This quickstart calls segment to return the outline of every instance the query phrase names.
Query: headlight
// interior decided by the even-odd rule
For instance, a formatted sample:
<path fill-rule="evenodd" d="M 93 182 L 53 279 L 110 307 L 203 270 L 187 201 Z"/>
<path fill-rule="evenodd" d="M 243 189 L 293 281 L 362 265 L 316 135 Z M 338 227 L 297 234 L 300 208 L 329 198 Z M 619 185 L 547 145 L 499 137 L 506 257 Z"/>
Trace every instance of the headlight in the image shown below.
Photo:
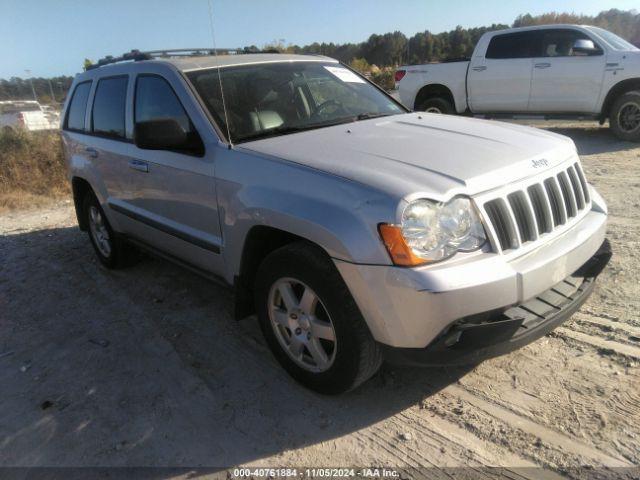
<path fill-rule="evenodd" d="M 380 231 L 386 246 L 395 264 L 402 265 L 417 265 L 447 258 L 459 251 L 472 251 L 481 247 L 486 242 L 486 236 L 480 219 L 475 208 L 468 198 L 458 197 L 445 204 L 441 204 L 430 200 L 422 199 L 414 201 L 407 205 L 403 211 L 401 225 L 397 226 L 385 225 L 380 225 Z"/>

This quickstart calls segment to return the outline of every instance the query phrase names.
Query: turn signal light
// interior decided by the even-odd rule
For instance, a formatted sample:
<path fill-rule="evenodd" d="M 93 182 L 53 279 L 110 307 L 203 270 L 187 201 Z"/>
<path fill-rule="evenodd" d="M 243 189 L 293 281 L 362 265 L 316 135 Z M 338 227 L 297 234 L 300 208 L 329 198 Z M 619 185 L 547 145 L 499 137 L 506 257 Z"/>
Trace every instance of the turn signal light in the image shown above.
<path fill-rule="evenodd" d="M 429 261 L 415 255 L 405 241 L 400 227 L 394 225 L 384 224 L 379 224 L 379 232 L 387 250 L 394 264 L 401 266 L 414 266 L 423 265 Z"/>

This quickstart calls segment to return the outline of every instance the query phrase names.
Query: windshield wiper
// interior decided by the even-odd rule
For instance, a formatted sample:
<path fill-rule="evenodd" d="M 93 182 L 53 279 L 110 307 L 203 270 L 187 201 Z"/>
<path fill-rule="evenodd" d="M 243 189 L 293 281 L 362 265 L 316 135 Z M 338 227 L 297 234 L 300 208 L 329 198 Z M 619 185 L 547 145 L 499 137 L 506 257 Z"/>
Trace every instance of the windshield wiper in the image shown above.
<path fill-rule="evenodd" d="M 388 113 L 370 112 L 364 112 L 366 113 L 361 113 L 357 115 L 354 119 L 354 121 L 359 120 L 365 120 L 369 119 L 382 117 L 392 115 Z"/>

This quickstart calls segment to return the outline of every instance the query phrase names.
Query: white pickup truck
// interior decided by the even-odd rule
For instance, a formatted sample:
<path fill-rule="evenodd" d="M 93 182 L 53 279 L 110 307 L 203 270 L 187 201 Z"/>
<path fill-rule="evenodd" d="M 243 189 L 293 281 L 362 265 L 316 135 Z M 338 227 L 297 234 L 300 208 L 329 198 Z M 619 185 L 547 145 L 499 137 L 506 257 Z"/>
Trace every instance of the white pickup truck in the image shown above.
<path fill-rule="evenodd" d="M 571 25 L 547 25 L 489 32 L 481 36 L 470 60 L 419 65 L 403 66 L 396 71 L 396 83 L 402 103 L 410 108 L 435 113 L 466 113 L 490 117 L 526 115 L 548 118 L 594 118 L 603 123 L 609 118 L 611 130 L 623 140 L 640 141 L 640 49 L 614 34 L 598 27 Z"/>

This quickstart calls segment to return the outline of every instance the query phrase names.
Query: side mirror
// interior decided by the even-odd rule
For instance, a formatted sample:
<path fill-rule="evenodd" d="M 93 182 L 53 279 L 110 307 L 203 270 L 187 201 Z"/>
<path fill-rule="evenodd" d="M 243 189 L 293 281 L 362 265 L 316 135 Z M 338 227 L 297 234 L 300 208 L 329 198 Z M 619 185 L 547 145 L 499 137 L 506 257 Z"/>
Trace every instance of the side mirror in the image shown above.
<path fill-rule="evenodd" d="M 134 139 L 136 146 L 142 149 L 181 151 L 187 153 L 198 155 L 203 155 L 204 149 L 201 139 L 196 132 L 191 133 L 186 131 L 178 121 L 172 118 L 164 118 L 140 122 L 136 123 L 134 129 Z"/>
<path fill-rule="evenodd" d="M 573 48 L 573 53 L 579 53 L 587 55 L 597 55 L 601 53 L 601 50 L 597 47 L 595 45 L 593 41 L 588 39 L 579 39 L 574 42 Z"/>

